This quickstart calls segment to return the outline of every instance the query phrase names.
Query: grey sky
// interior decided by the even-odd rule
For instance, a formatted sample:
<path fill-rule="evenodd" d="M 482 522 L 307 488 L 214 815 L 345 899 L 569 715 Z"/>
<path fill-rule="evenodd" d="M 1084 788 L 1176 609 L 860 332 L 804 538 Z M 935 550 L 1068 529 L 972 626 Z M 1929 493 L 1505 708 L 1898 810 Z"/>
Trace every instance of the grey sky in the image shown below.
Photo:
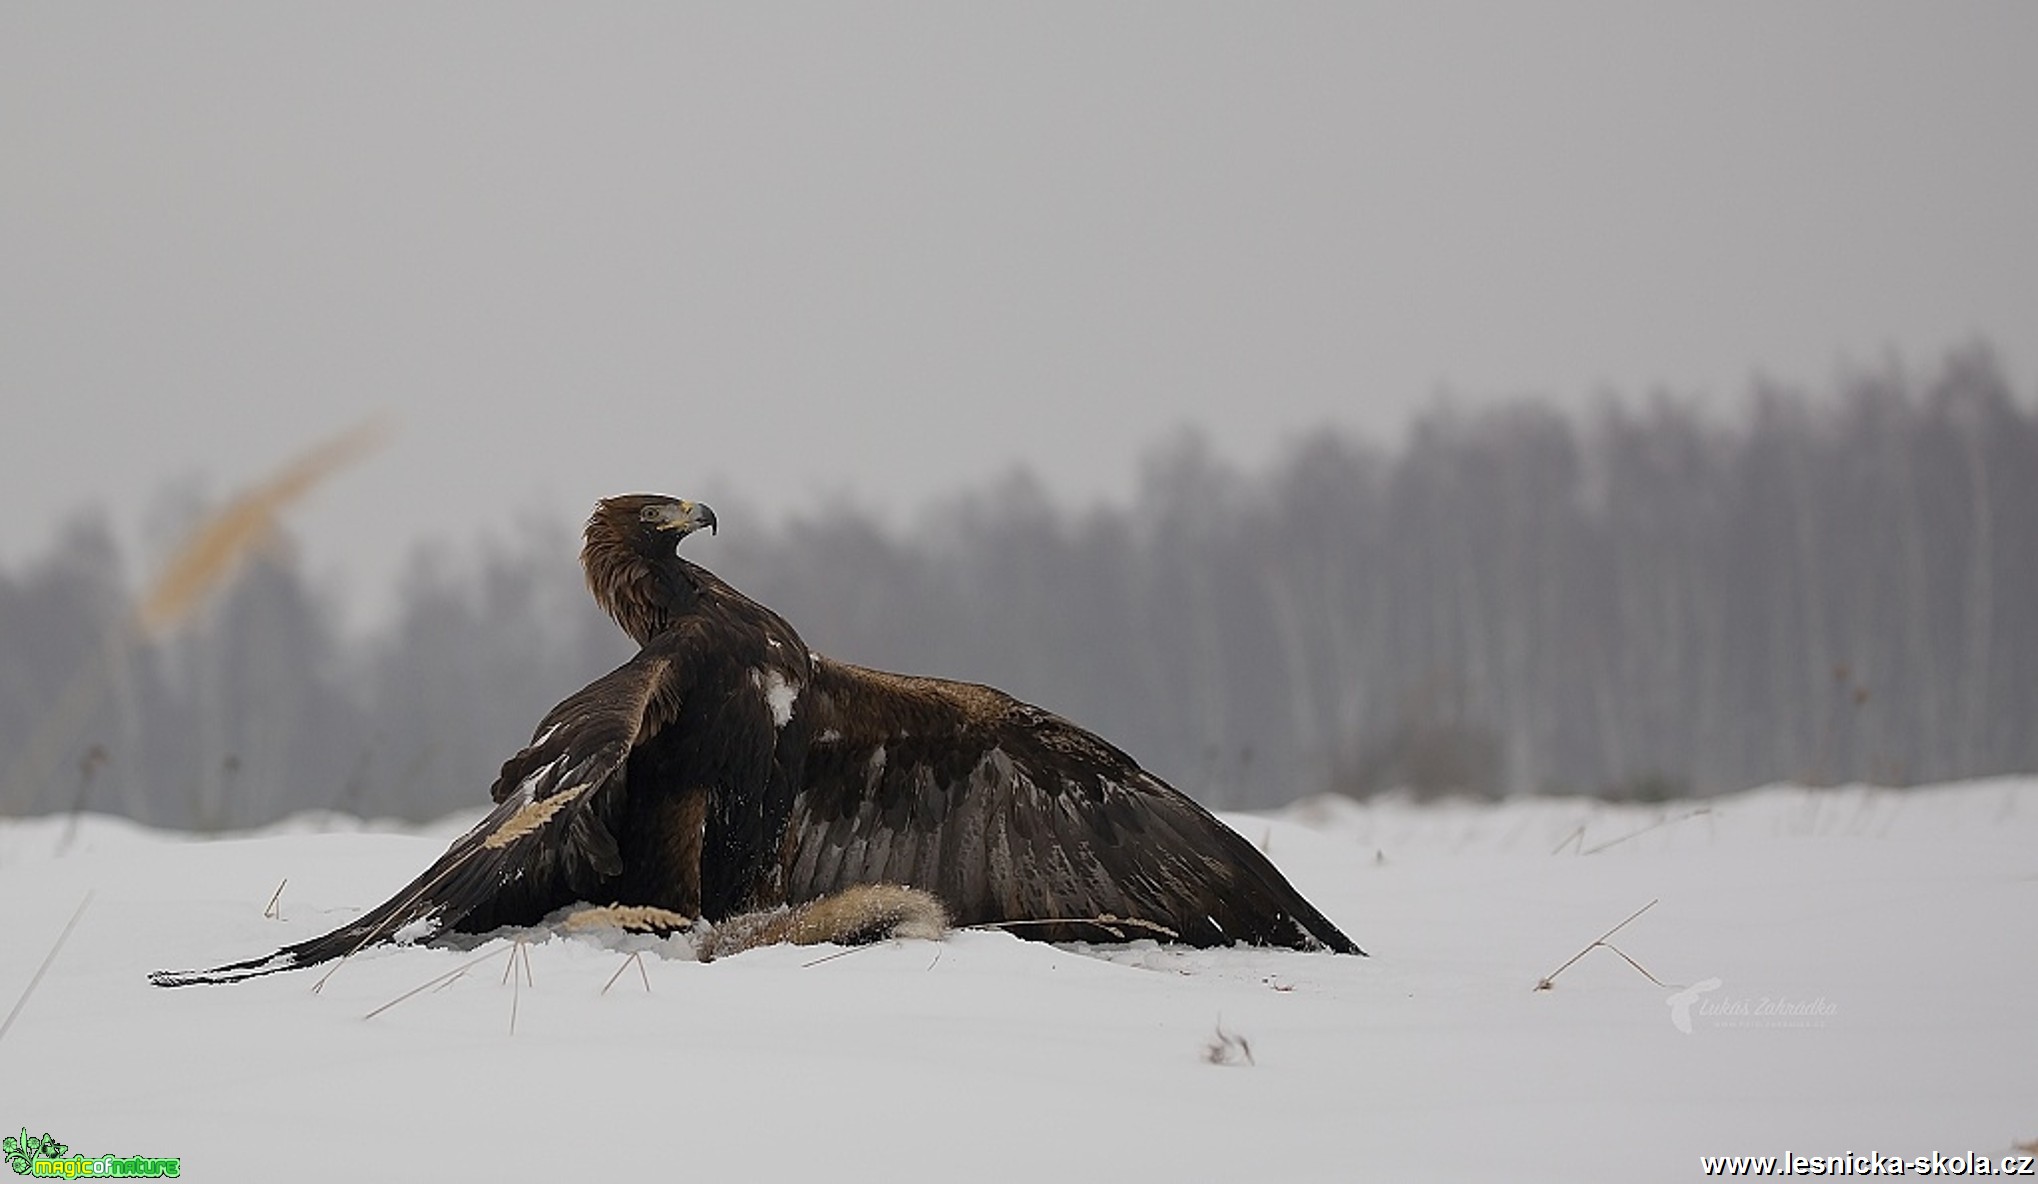
<path fill-rule="evenodd" d="M 8 420 L 0 462 L 0 564 L 35 553 L 67 511 L 104 501 L 133 538 L 168 480 L 198 474 L 223 493 L 318 437 L 387 411 L 400 431 L 384 452 L 318 494 L 293 520 L 316 571 L 370 599 L 419 535 L 454 536 L 531 510 L 577 521 L 595 495 L 633 488 L 671 489 L 776 516 L 845 496 L 895 513 L 1024 463 L 1074 504 L 1127 492 L 1139 453 L 1183 423 L 1199 426 L 1240 463 L 1261 464 L 1298 433 L 1331 422 L 1386 439 L 1440 387 L 1478 398 L 1669 389 L 1737 403 L 1755 372 L 1812 386 L 1897 350 L 1917 370 L 1975 336 L 1989 337 L 2027 398 L 2038 340 L 2038 4 L 800 5 L 0 5 L 0 389 Z"/>

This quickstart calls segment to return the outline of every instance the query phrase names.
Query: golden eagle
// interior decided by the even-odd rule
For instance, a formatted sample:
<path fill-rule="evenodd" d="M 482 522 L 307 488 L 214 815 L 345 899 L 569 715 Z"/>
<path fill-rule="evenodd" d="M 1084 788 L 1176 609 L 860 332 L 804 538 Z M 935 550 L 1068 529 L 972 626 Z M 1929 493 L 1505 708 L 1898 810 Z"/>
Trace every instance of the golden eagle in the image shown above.
<path fill-rule="evenodd" d="M 420 942 L 451 930 L 475 933 L 536 922 L 569 903 L 610 901 L 713 923 L 749 911 L 808 903 L 866 884 L 908 885 L 935 896 L 956 925 L 1002 925 L 1025 937 L 1066 941 L 1158 938 L 1205 946 L 1241 943 L 1363 953 L 1242 837 L 1106 741 L 1058 716 L 983 685 L 882 673 L 814 654 L 785 619 L 676 553 L 680 539 L 717 521 L 707 505 L 663 496 L 631 495 L 600 500 L 587 524 L 581 561 L 593 597 L 642 648 L 631 660 L 560 703 L 540 723 L 530 744 L 504 764 L 491 792 L 497 806 L 400 893 L 352 923 L 269 956 L 203 971 L 154 973 L 158 985 L 227 981 L 325 962 L 378 942 Z"/>

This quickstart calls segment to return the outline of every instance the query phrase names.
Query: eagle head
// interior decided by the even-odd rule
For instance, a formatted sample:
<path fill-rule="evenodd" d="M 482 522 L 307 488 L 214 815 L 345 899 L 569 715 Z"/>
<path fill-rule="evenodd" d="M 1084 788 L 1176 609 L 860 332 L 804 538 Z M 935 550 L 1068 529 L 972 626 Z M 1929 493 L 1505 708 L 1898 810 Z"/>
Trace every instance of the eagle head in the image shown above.
<path fill-rule="evenodd" d="M 633 494 L 601 499 L 587 523 L 581 560 L 588 585 L 596 600 L 641 644 L 662 628 L 670 608 L 671 584 L 658 573 L 672 571 L 678 542 L 704 526 L 714 533 L 718 522 L 713 511 L 704 504 L 663 495 Z"/>
<path fill-rule="evenodd" d="M 702 503 L 656 494 L 633 494 L 606 498 L 599 501 L 588 525 L 590 536 L 601 533 L 618 542 L 668 550 L 684 537 L 704 527 L 714 534 L 718 521 L 711 508 Z"/>

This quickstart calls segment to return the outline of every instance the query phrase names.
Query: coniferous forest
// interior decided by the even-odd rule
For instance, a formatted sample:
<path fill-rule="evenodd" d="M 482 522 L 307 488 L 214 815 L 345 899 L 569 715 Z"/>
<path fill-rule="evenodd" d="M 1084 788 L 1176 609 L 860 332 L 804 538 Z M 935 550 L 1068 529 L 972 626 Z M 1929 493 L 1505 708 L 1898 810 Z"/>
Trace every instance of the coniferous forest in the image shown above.
<path fill-rule="evenodd" d="M 2038 412 L 1977 348 L 1918 378 L 1894 369 L 1812 392 L 1756 388 L 1736 415 L 1702 413 L 1673 398 L 1615 401 L 1573 416 L 1530 400 L 1474 411 L 1437 404 L 1390 450 L 1320 432 L 1264 471 L 1238 471 L 1192 435 L 1138 458 L 1138 492 L 1128 504 L 1075 512 L 1020 473 L 888 528 L 848 508 L 825 509 L 770 530 L 725 511 L 722 535 L 690 543 L 687 554 L 790 618 L 814 648 L 849 662 L 991 683 L 1088 725 L 1211 806 L 1270 807 L 1309 793 L 1704 795 L 1782 779 L 1899 785 L 2038 768 Z M 155 824 L 209 829 L 256 824 L 307 808 L 422 819 L 485 803 L 489 781 L 552 704 L 627 657 L 631 648 L 582 591 L 572 521 L 418 549 L 386 620 L 353 638 L 283 544 L 256 551 L 230 583 L 177 629 L 146 639 L 130 627 L 141 565 L 88 508 L 42 556 L 0 575 L 0 814 L 109 810 Z"/>

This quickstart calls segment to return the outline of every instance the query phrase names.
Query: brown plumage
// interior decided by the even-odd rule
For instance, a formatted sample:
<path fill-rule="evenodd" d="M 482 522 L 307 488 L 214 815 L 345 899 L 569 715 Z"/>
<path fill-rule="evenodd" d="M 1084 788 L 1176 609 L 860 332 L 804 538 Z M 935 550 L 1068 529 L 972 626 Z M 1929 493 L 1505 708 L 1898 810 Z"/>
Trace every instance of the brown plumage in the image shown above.
<path fill-rule="evenodd" d="M 600 501 L 588 523 L 582 562 L 593 597 L 642 648 L 633 659 L 561 703 L 540 722 L 531 744 L 506 762 L 491 792 L 498 806 L 400 894 L 342 929 L 263 958 L 201 972 L 158 972 L 158 984 L 222 981 L 314 964 L 381 941 L 422 941 L 450 929 L 472 932 L 533 922 L 576 900 L 615 902 L 715 920 L 819 900 L 863 884 L 904 884 L 933 895 L 955 925 L 999 925 L 1029 939 L 1109 941 L 1153 937 L 1204 946 L 1242 943 L 1362 953 L 1243 838 L 1107 742 L 1060 717 L 986 686 L 876 672 L 814 655 L 786 620 L 675 553 L 681 538 L 716 521 L 707 506 L 657 495 L 632 495 Z"/>

